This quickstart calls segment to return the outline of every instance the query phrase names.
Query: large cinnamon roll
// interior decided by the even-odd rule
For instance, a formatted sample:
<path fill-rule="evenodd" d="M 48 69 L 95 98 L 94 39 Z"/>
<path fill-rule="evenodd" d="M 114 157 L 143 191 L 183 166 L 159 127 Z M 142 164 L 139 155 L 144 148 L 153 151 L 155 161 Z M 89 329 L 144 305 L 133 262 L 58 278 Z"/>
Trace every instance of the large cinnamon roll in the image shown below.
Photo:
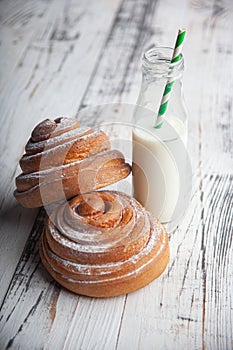
<path fill-rule="evenodd" d="M 43 121 L 35 127 L 25 148 L 25 153 L 20 161 L 22 172 L 16 179 L 16 185 L 17 189 L 14 194 L 17 200 L 25 207 L 37 207 L 51 203 L 65 198 L 69 198 L 77 194 L 101 188 L 116 182 L 127 176 L 130 172 L 130 166 L 125 163 L 124 157 L 120 151 L 110 149 L 110 143 L 106 134 L 101 131 L 95 131 L 87 127 L 80 127 L 80 123 L 72 118 L 61 117 L 54 120 L 47 119 Z"/>
<path fill-rule="evenodd" d="M 169 258 L 168 237 L 164 227 L 132 197 L 116 191 L 99 191 L 77 196 L 55 210 L 47 221 L 40 241 L 40 253 L 43 264 L 56 281 L 68 289 L 76 293 L 96 297 L 104 297 L 115 296 L 131 292 L 143 287 L 159 276 L 166 268 Z"/>

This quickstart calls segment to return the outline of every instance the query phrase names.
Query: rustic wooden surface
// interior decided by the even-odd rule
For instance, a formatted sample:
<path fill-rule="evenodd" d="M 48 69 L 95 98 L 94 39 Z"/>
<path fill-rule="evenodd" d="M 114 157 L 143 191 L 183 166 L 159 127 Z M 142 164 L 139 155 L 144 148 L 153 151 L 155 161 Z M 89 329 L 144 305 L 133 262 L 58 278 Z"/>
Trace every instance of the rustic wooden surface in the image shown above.
<path fill-rule="evenodd" d="M 0 349 L 6 349 L 170 349 L 232 349 L 233 309 L 232 262 L 233 125 L 233 106 L 232 102 L 233 80 L 233 4 L 231 0 L 122 0 L 63 0 L 5 0 L 0 3 L 1 54 L 0 59 L 1 163 L 0 289 Z M 129 295 L 100 300 L 78 296 L 68 292 L 55 283 L 42 266 L 38 253 L 38 240 L 43 227 L 44 210 L 25 210 L 13 199 L 14 178 L 19 172 L 17 162 L 23 151 L 23 147 L 34 125 L 44 117 L 62 115 L 76 115 L 81 108 L 97 104 L 117 102 L 135 103 L 140 85 L 140 62 L 143 51 L 154 44 L 172 46 L 178 26 L 187 26 L 188 34 L 184 49 L 186 68 L 184 79 L 184 92 L 190 115 L 189 132 L 189 150 L 193 168 L 193 188 L 191 202 L 184 220 L 178 229 L 170 237 L 171 259 L 165 274 L 145 288 Z"/>

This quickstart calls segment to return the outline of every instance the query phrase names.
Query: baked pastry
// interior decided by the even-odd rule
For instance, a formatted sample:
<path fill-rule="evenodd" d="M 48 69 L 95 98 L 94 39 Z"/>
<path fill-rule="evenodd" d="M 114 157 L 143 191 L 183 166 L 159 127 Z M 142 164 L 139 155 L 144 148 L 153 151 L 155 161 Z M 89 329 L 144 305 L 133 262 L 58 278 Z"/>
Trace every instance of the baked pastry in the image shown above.
<path fill-rule="evenodd" d="M 81 127 L 79 122 L 72 118 L 61 117 L 54 120 L 47 119 L 43 121 L 35 127 L 25 148 L 25 153 L 20 161 L 20 165 L 23 172 L 16 179 L 16 190 L 14 194 L 16 198 L 23 206 L 31 208 L 49 204 L 82 193 L 98 189 L 116 182 L 126 177 L 130 172 L 130 166 L 125 163 L 124 157 L 120 151 L 110 149 L 110 143 L 106 134 L 102 131 L 95 131 L 88 127 Z"/>
<path fill-rule="evenodd" d="M 159 276 L 166 268 L 169 258 L 168 236 L 164 227 L 132 197 L 116 191 L 100 191 L 77 196 L 56 209 L 47 221 L 40 242 L 40 254 L 42 261 L 49 273 L 53 276 L 55 280 L 68 289 L 76 293 L 94 297 L 106 297 L 115 296 L 131 292 L 143 287 Z"/>

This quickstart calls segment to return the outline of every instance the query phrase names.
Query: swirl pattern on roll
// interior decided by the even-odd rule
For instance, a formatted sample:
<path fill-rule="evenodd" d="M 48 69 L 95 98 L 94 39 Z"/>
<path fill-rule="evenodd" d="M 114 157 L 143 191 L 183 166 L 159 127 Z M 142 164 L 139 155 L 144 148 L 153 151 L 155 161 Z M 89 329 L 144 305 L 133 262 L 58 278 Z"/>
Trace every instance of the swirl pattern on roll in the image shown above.
<path fill-rule="evenodd" d="M 112 191 L 100 191 L 77 196 L 55 210 L 47 221 L 41 238 L 40 253 L 42 261 L 49 272 L 61 285 L 78 294 L 99 297 L 108 297 L 128 293 L 143 287 L 159 276 L 163 272 L 167 265 L 169 257 L 168 237 L 165 228 L 133 198 L 120 192 Z"/>
<path fill-rule="evenodd" d="M 35 127 L 25 148 L 25 153 L 20 161 L 22 172 L 16 179 L 16 186 L 15 197 L 24 207 L 37 207 L 51 203 L 66 198 L 70 198 L 77 194 L 95 190 L 116 182 L 127 176 L 130 172 L 130 166 L 126 164 L 122 153 L 116 150 L 111 150 L 109 139 L 103 131 L 95 131 L 88 127 L 80 127 L 80 123 L 76 119 L 63 117 L 53 120 L 46 119 Z"/>

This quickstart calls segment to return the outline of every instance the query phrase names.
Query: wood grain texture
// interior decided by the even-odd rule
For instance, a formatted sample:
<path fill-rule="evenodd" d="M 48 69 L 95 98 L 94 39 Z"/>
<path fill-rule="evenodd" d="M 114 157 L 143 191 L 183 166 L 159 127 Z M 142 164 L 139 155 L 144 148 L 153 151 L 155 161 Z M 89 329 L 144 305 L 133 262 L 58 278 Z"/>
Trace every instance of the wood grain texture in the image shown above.
<path fill-rule="evenodd" d="M 233 170 L 232 137 L 232 96 L 233 76 L 232 63 L 233 47 L 232 36 L 233 10 L 231 1 L 199 0 L 179 1 L 179 5 L 173 1 L 125 0 L 121 2 L 103 0 L 97 1 L 51 1 L 1 2 L 0 18 L 3 58 L 0 99 L 2 128 L 0 140 L 5 154 L 1 153 L 2 175 L 1 197 L 2 201 L 1 251 L 1 294 L 0 339 L 1 348 L 24 349 L 178 349 L 182 348 L 199 349 L 229 349 L 233 347 L 232 328 L 232 276 L 232 230 L 233 226 L 232 177 Z M 180 25 L 188 27 L 188 34 L 184 48 L 187 66 L 184 78 L 184 91 L 190 115 L 189 147 L 193 170 L 193 188 L 191 202 L 181 226 L 170 236 L 171 259 L 167 270 L 161 277 L 142 290 L 125 296 L 100 300 L 78 296 L 68 292 L 56 284 L 41 265 L 38 253 L 38 240 L 43 228 L 44 210 L 40 211 L 33 226 L 36 213 L 20 208 L 12 198 L 13 180 L 18 170 L 16 163 L 31 129 L 44 116 L 54 116 L 64 114 L 77 115 L 79 109 L 97 104 L 117 102 L 135 103 L 140 85 L 140 59 L 143 51 L 154 43 L 172 46 L 175 33 Z M 104 122 L 99 115 L 87 115 L 89 124 L 95 125 Z M 20 239 L 15 240 L 15 231 Z"/>

